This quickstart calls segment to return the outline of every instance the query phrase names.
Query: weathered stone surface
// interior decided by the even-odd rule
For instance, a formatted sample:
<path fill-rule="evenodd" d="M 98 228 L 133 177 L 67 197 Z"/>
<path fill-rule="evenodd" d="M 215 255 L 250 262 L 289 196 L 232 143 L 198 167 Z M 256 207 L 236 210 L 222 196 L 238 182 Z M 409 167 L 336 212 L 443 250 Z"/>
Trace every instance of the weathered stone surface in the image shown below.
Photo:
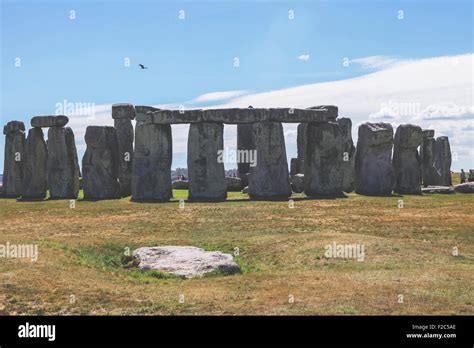
<path fill-rule="evenodd" d="M 45 199 L 47 192 L 47 173 L 46 168 L 48 155 L 46 141 L 45 143 L 43 132 L 41 128 L 33 128 L 29 130 L 25 145 L 23 185 L 22 199 Z"/>
<path fill-rule="evenodd" d="M 355 174 L 354 170 L 355 162 L 355 147 L 352 138 L 352 121 L 348 118 L 340 118 L 335 121 L 339 124 L 342 132 L 343 144 L 343 159 L 341 164 L 342 176 L 342 185 L 343 191 L 348 193 L 354 191 Z"/>
<path fill-rule="evenodd" d="M 422 190 L 422 193 L 433 194 L 450 194 L 454 193 L 454 188 L 449 186 L 427 186 L 429 187 L 424 187 L 420 190 Z"/>
<path fill-rule="evenodd" d="M 77 198 L 79 187 L 79 168 L 76 149 L 73 132 L 71 128 L 55 127 L 50 127 L 48 133 L 47 147 L 48 151 L 47 166 L 47 181 L 51 199 L 73 199 Z"/>
<path fill-rule="evenodd" d="M 304 190 L 304 174 L 295 174 L 295 175 L 291 177 L 291 183 L 292 191 L 296 193 L 302 193 Z"/>
<path fill-rule="evenodd" d="M 292 177 L 297 174 L 300 173 L 299 167 L 299 163 L 298 158 L 291 158 L 290 163 L 290 177 Z"/>
<path fill-rule="evenodd" d="M 175 180 L 177 181 L 173 181 L 172 186 L 173 189 L 189 189 L 189 181 L 185 180 Z"/>
<path fill-rule="evenodd" d="M 19 131 L 23 132 L 25 131 L 25 127 L 23 122 L 19 121 L 10 121 L 5 125 L 3 130 L 3 134 L 6 135 L 10 133 Z"/>
<path fill-rule="evenodd" d="M 297 150 L 298 166 L 298 170 L 299 174 L 304 172 L 304 160 L 306 148 L 306 133 L 308 124 L 306 123 L 302 123 L 298 125 L 297 130 Z"/>
<path fill-rule="evenodd" d="M 227 177 L 225 178 L 227 186 L 227 191 L 230 192 L 239 192 L 241 191 L 243 187 L 241 179 L 236 177 Z"/>
<path fill-rule="evenodd" d="M 394 139 L 394 148 L 392 164 L 395 177 L 395 183 L 394 192 L 401 194 L 421 194 L 421 160 L 417 149 L 422 142 L 422 129 L 418 126 L 407 124 L 402 124 L 397 127 Z"/>
<path fill-rule="evenodd" d="M 132 181 L 132 201 L 168 201 L 172 196 L 171 170 L 172 158 L 172 134 L 170 125 L 148 124 L 142 124 L 135 127 L 135 148 Z"/>
<path fill-rule="evenodd" d="M 393 141 L 393 127 L 388 123 L 365 123 L 359 126 L 355 160 L 355 191 L 360 194 L 369 195 L 391 195 L 394 184 L 394 174 L 391 160 Z"/>
<path fill-rule="evenodd" d="M 460 184 L 454 186 L 454 191 L 460 193 L 474 193 L 474 182 L 469 182 Z"/>
<path fill-rule="evenodd" d="M 248 194 L 248 186 L 246 186 L 242 189 L 242 193 L 247 194 Z"/>
<path fill-rule="evenodd" d="M 253 124 L 249 123 L 250 124 L 237 124 L 237 150 L 249 151 L 254 150 L 253 135 Z M 244 186 L 248 185 L 247 175 L 250 171 L 250 163 L 245 163 L 237 162 L 238 176 L 241 179 Z"/>
<path fill-rule="evenodd" d="M 436 138 L 436 147 L 435 152 L 436 156 L 434 165 L 440 174 L 440 178 L 439 185 L 448 186 L 452 186 L 451 171 L 451 161 L 452 163 L 450 146 L 448 137 L 444 136 Z"/>
<path fill-rule="evenodd" d="M 222 201 L 226 199 L 227 195 L 227 185 L 225 179 L 225 174 L 224 163 L 218 163 L 218 150 L 223 151 L 223 123 L 192 123 L 189 128 L 187 162 L 188 166 L 189 188 L 189 201 Z"/>
<path fill-rule="evenodd" d="M 304 175 L 305 187 L 304 191 L 307 196 L 340 196 L 342 193 L 342 186 L 343 174 L 342 170 L 343 150 L 343 139 L 341 127 L 335 122 L 327 122 L 329 123 L 308 124 L 306 141 L 307 139 L 306 147 Z"/>
<path fill-rule="evenodd" d="M 420 155 L 422 166 L 422 181 L 424 186 L 433 185 L 438 185 L 441 181 L 441 176 L 437 169 L 436 169 L 434 165 L 436 157 L 436 140 L 433 138 L 434 134 L 434 130 L 423 130 L 423 138 L 420 150 Z"/>
<path fill-rule="evenodd" d="M 307 109 L 312 110 L 325 111 L 328 120 L 335 120 L 338 116 L 338 107 L 333 105 L 321 105 L 319 106 L 315 106 L 307 108 Z"/>
<path fill-rule="evenodd" d="M 283 130 L 281 123 L 273 122 L 259 122 L 254 124 L 253 129 L 253 136 L 257 157 L 256 166 L 250 168 L 249 183 L 249 195 L 251 199 L 258 200 L 286 200 L 291 195 L 291 191 Z"/>
<path fill-rule="evenodd" d="M 425 138 L 433 138 L 435 133 L 435 131 L 433 130 L 428 129 L 424 129 L 423 131 L 422 129 L 422 137 Z"/>
<path fill-rule="evenodd" d="M 123 118 L 131 120 L 135 118 L 135 109 L 133 105 L 132 104 L 124 103 L 118 103 L 112 105 L 112 118 L 114 119 L 118 119 Z"/>
<path fill-rule="evenodd" d="M 130 117 L 120 117 L 114 119 L 114 127 L 116 130 L 119 149 L 118 147 L 120 161 L 119 172 L 119 180 L 121 188 L 121 193 L 122 197 L 127 197 L 131 195 L 132 168 L 133 166 L 133 150 L 134 132 Z M 119 109 L 121 111 L 117 114 L 126 114 L 123 110 Z M 130 114 L 130 109 L 128 113 Z"/>
<path fill-rule="evenodd" d="M 105 199 L 115 199 L 121 197 L 120 185 L 118 179 L 120 161 L 117 135 L 114 127 L 102 126 L 88 126 L 86 130 L 85 139 L 87 147 L 82 160 L 83 181 L 84 199 L 96 200 Z"/>
<path fill-rule="evenodd" d="M 24 130 L 25 128 L 23 122 L 17 121 L 12 121 L 7 123 L 4 128 L 5 139 L 4 160 L 3 185 L 3 196 L 9 198 L 16 198 L 22 195 L 23 174 L 25 138 Z"/>
<path fill-rule="evenodd" d="M 149 106 L 135 106 L 135 119 L 137 123 L 137 125 L 144 123 L 153 123 L 153 115 L 151 112 L 157 111 L 161 110 L 161 109 Z"/>
<path fill-rule="evenodd" d="M 235 273 L 240 271 L 239 267 L 235 262 L 232 255 L 223 253 L 219 251 L 206 251 L 200 248 L 189 246 L 159 246 L 155 247 L 144 247 L 134 250 L 133 254 L 133 258 L 139 261 L 138 267 L 141 269 L 152 269 L 172 274 L 181 277 L 189 278 L 200 277 L 210 272 L 217 271 L 227 274 Z"/>
<path fill-rule="evenodd" d="M 69 122 L 69 118 L 66 116 L 62 115 L 59 115 L 55 116 L 36 116 L 31 119 L 31 126 L 34 127 L 63 127 Z"/>
<path fill-rule="evenodd" d="M 147 118 L 147 122 L 165 124 L 209 122 L 232 124 L 263 122 L 285 122 L 289 123 L 312 122 L 326 122 L 328 119 L 337 117 L 337 107 L 331 107 L 327 108 L 321 107 L 316 107 L 309 109 L 277 108 L 265 109 L 267 108 L 243 108 L 195 110 L 163 110 L 152 112 L 150 118 Z"/>

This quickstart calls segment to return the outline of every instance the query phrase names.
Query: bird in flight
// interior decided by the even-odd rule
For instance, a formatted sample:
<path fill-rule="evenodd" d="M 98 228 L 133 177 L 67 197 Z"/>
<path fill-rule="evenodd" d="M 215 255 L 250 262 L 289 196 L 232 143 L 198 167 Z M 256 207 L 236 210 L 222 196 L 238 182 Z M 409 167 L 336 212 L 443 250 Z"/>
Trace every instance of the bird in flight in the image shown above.
<path fill-rule="evenodd" d="M 146 67 L 142 64 L 139 64 L 140 68 L 143 69 L 148 69 L 148 67 Z"/>

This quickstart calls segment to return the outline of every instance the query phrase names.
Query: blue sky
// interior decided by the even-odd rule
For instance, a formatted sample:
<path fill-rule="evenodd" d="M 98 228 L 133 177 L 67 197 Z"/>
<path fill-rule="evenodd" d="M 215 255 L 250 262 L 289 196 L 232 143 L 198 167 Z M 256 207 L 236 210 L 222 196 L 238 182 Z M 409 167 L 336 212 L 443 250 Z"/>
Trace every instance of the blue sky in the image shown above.
<path fill-rule="evenodd" d="M 23 120 L 28 128 L 30 118 L 35 115 L 54 114 L 56 103 L 64 100 L 101 105 L 124 102 L 142 105 L 185 103 L 207 93 L 222 91 L 244 90 L 251 94 L 328 81 L 339 81 L 367 75 L 381 69 L 373 66 L 368 69 L 361 64 L 351 64 L 346 68 L 342 63 L 345 57 L 351 60 L 372 56 L 389 57 L 399 60 L 416 60 L 435 57 L 460 55 L 473 52 L 473 17 L 472 0 L 440 1 L 159 1 L 1 1 L 1 102 L 0 113 L 2 125 L 11 120 Z M 0 141 L 0 168 L 3 168 L 4 137 Z M 185 158 L 181 152 L 172 167 L 184 165 Z M 291 153 L 287 157 L 293 157 L 294 144 L 287 144 Z M 139 70 L 138 63 L 144 63 L 150 69 Z M 126 68 L 124 61 L 128 56 L 132 65 Z M 185 20 L 179 20 L 180 10 L 184 10 Z M 15 58 L 21 58 L 21 66 L 15 66 Z M 75 11 L 75 19 L 70 19 L 70 10 Z M 289 10 L 294 11 L 294 19 L 289 19 Z M 239 67 L 234 66 L 234 57 L 239 59 Z M 399 19 L 399 10 L 403 10 L 403 19 Z M 307 54 L 307 60 L 297 58 Z"/>

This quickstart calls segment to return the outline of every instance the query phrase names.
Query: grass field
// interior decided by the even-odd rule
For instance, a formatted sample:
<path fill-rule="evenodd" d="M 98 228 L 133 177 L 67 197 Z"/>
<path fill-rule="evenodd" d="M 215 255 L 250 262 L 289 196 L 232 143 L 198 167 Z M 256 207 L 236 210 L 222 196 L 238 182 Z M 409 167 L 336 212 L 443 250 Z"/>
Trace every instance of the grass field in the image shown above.
<path fill-rule="evenodd" d="M 460 194 L 393 197 L 365 197 L 350 193 L 346 199 L 309 200 L 300 195 L 294 198 L 294 208 L 290 209 L 287 202 L 250 202 L 245 194 L 234 193 L 223 203 L 188 203 L 180 210 L 178 200 L 187 196 L 187 191 L 175 191 L 173 202 L 161 204 L 137 204 L 126 199 L 95 202 L 78 201 L 75 208 L 69 208 L 69 201 L 18 202 L 0 198 L 0 243 L 38 244 L 39 260 L 0 258 L 0 314 L 18 315 L 25 314 L 136 314 L 140 315 L 173 314 L 243 314 L 296 314 L 300 315 L 319 314 L 474 314 L 474 196 Z M 153 272 L 122 268 L 120 260 L 126 248 L 157 245 L 189 245 L 232 253 L 238 248 L 240 253 L 236 258 L 242 269 L 240 274 L 225 276 L 214 275 L 186 280 Z M 325 258 L 325 245 L 332 244 L 364 244 L 365 260 Z M 452 255 L 454 246 L 458 248 L 459 256 Z"/>

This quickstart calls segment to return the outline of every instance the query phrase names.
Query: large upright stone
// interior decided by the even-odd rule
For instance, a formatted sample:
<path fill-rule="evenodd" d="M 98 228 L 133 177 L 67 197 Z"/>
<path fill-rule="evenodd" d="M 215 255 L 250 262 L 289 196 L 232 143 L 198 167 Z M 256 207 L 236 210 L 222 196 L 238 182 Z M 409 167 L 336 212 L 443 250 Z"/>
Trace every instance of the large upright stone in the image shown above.
<path fill-rule="evenodd" d="M 135 110 L 132 104 L 125 104 L 116 104 L 112 105 L 112 117 L 114 120 L 114 126 L 117 132 L 119 151 L 120 164 L 119 171 L 119 180 L 121 188 L 121 193 L 122 197 L 127 197 L 131 195 L 132 168 L 133 166 L 133 148 L 134 134 L 131 120 L 135 118 Z"/>
<path fill-rule="evenodd" d="M 120 198 L 121 194 L 120 185 L 118 179 L 120 161 L 119 157 L 118 142 L 116 131 L 114 127 L 102 126 L 88 126 L 86 130 L 85 139 L 87 147 L 82 160 L 82 171 L 83 177 L 82 184 L 84 192 L 84 199 L 96 200 Z"/>
<path fill-rule="evenodd" d="M 417 149 L 422 142 L 422 129 L 418 126 L 407 124 L 402 124 L 397 127 L 394 139 L 394 147 L 392 164 L 395 177 L 395 185 L 394 192 L 401 194 L 421 194 L 421 160 Z"/>
<path fill-rule="evenodd" d="M 253 139 L 253 124 L 250 123 L 246 124 L 237 124 L 237 151 L 255 151 Z M 247 175 L 250 171 L 250 163 L 244 162 L 246 163 L 238 162 L 237 167 L 238 177 L 241 179 L 243 187 L 248 186 L 248 182 Z M 246 156 L 247 158 L 250 156 Z"/>
<path fill-rule="evenodd" d="M 12 121 L 7 123 L 4 127 L 5 140 L 4 159 L 3 186 L 3 196 L 9 198 L 16 198 L 22 195 L 23 173 L 24 154 L 25 138 L 25 133 L 24 135 L 25 127 L 22 121 Z"/>
<path fill-rule="evenodd" d="M 391 160 L 393 141 L 393 127 L 388 123 L 365 123 L 359 126 L 355 160 L 355 191 L 360 194 L 369 195 L 391 195 L 394 184 L 394 175 Z"/>
<path fill-rule="evenodd" d="M 298 125 L 297 130 L 297 158 L 298 160 L 296 169 L 298 173 L 303 173 L 304 171 L 304 160 L 306 148 L 306 141 L 307 143 L 306 136 L 307 128 L 308 124 L 306 123 L 302 123 Z"/>
<path fill-rule="evenodd" d="M 342 174 L 342 187 L 344 192 L 351 192 L 354 190 L 355 172 L 354 174 L 355 156 L 355 147 L 352 138 L 352 121 L 348 118 L 340 118 L 336 120 L 341 128 L 343 141 L 343 158 L 341 166 Z"/>
<path fill-rule="evenodd" d="M 282 124 L 278 122 L 258 122 L 253 125 L 253 136 L 257 157 L 256 166 L 250 168 L 249 183 L 249 187 L 248 192 L 251 199 L 256 200 L 286 200 L 291 195 L 291 191 L 286 153 L 284 136 Z"/>
<path fill-rule="evenodd" d="M 168 201 L 172 196 L 171 170 L 172 158 L 172 134 L 170 125 L 150 124 L 140 124 L 135 127 L 135 148 L 132 175 L 132 200 L 138 202 L 151 202 L 155 201 L 159 202 Z"/>
<path fill-rule="evenodd" d="M 45 199 L 47 192 L 47 159 L 48 155 L 47 148 L 42 129 L 38 127 L 36 127 L 29 130 L 25 146 L 25 155 L 22 199 Z"/>
<path fill-rule="evenodd" d="M 343 173 L 342 169 L 343 151 L 343 137 L 341 127 L 335 122 L 329 122 L 325 123 L 308 123 L 306 139 L 306 151 L 304 165 L 304 179 L 305 189 L 304 191 L 307 196 L 340 196 L 342 193 Z"/>
<path fill-rule="evenodd" d="M 436 150 L 435 167 L 440 174 L 440 181 L 439 185 L 444 186 L 452 186 L 451 169 L 451 163 L 452 161 L 449 140 L 447 136 L 443 136 L 436 138 Z"/>
<path fill-rule="evenodd" d="M 48 150 L 47 169 L 47 181 L 51 199 L 73 199 L 77 198 L 79 187 L 79 168 L 73 130 L 68 127 L 50 127 L 48 133 L 48 137 L 47 146 Z"/>
<path fill-rule="evenodd" d="M 226 199 L 227 195 L 227 185 L 225 179 L 225 171 L 223 161 L 218 162 L 218 151 L 223 151 L 223 124 L 202 122 L 204 123 L 192 123 L 189 128 L 187 162 L 188 166 L 189 188 L 189 201 L 222 201 Z"/>
<path fill-rule="evenodd" d="M 420 151 L 420 155 L 422 164 L 422 181 L 424 186 L 435 186 L 440 184 L 441 178 L 440 174 L 435 167 L 436 151 L 436 141 L 434 138 L 434 130 L 423 130 L 423 138 L 421 147 Z"/>

